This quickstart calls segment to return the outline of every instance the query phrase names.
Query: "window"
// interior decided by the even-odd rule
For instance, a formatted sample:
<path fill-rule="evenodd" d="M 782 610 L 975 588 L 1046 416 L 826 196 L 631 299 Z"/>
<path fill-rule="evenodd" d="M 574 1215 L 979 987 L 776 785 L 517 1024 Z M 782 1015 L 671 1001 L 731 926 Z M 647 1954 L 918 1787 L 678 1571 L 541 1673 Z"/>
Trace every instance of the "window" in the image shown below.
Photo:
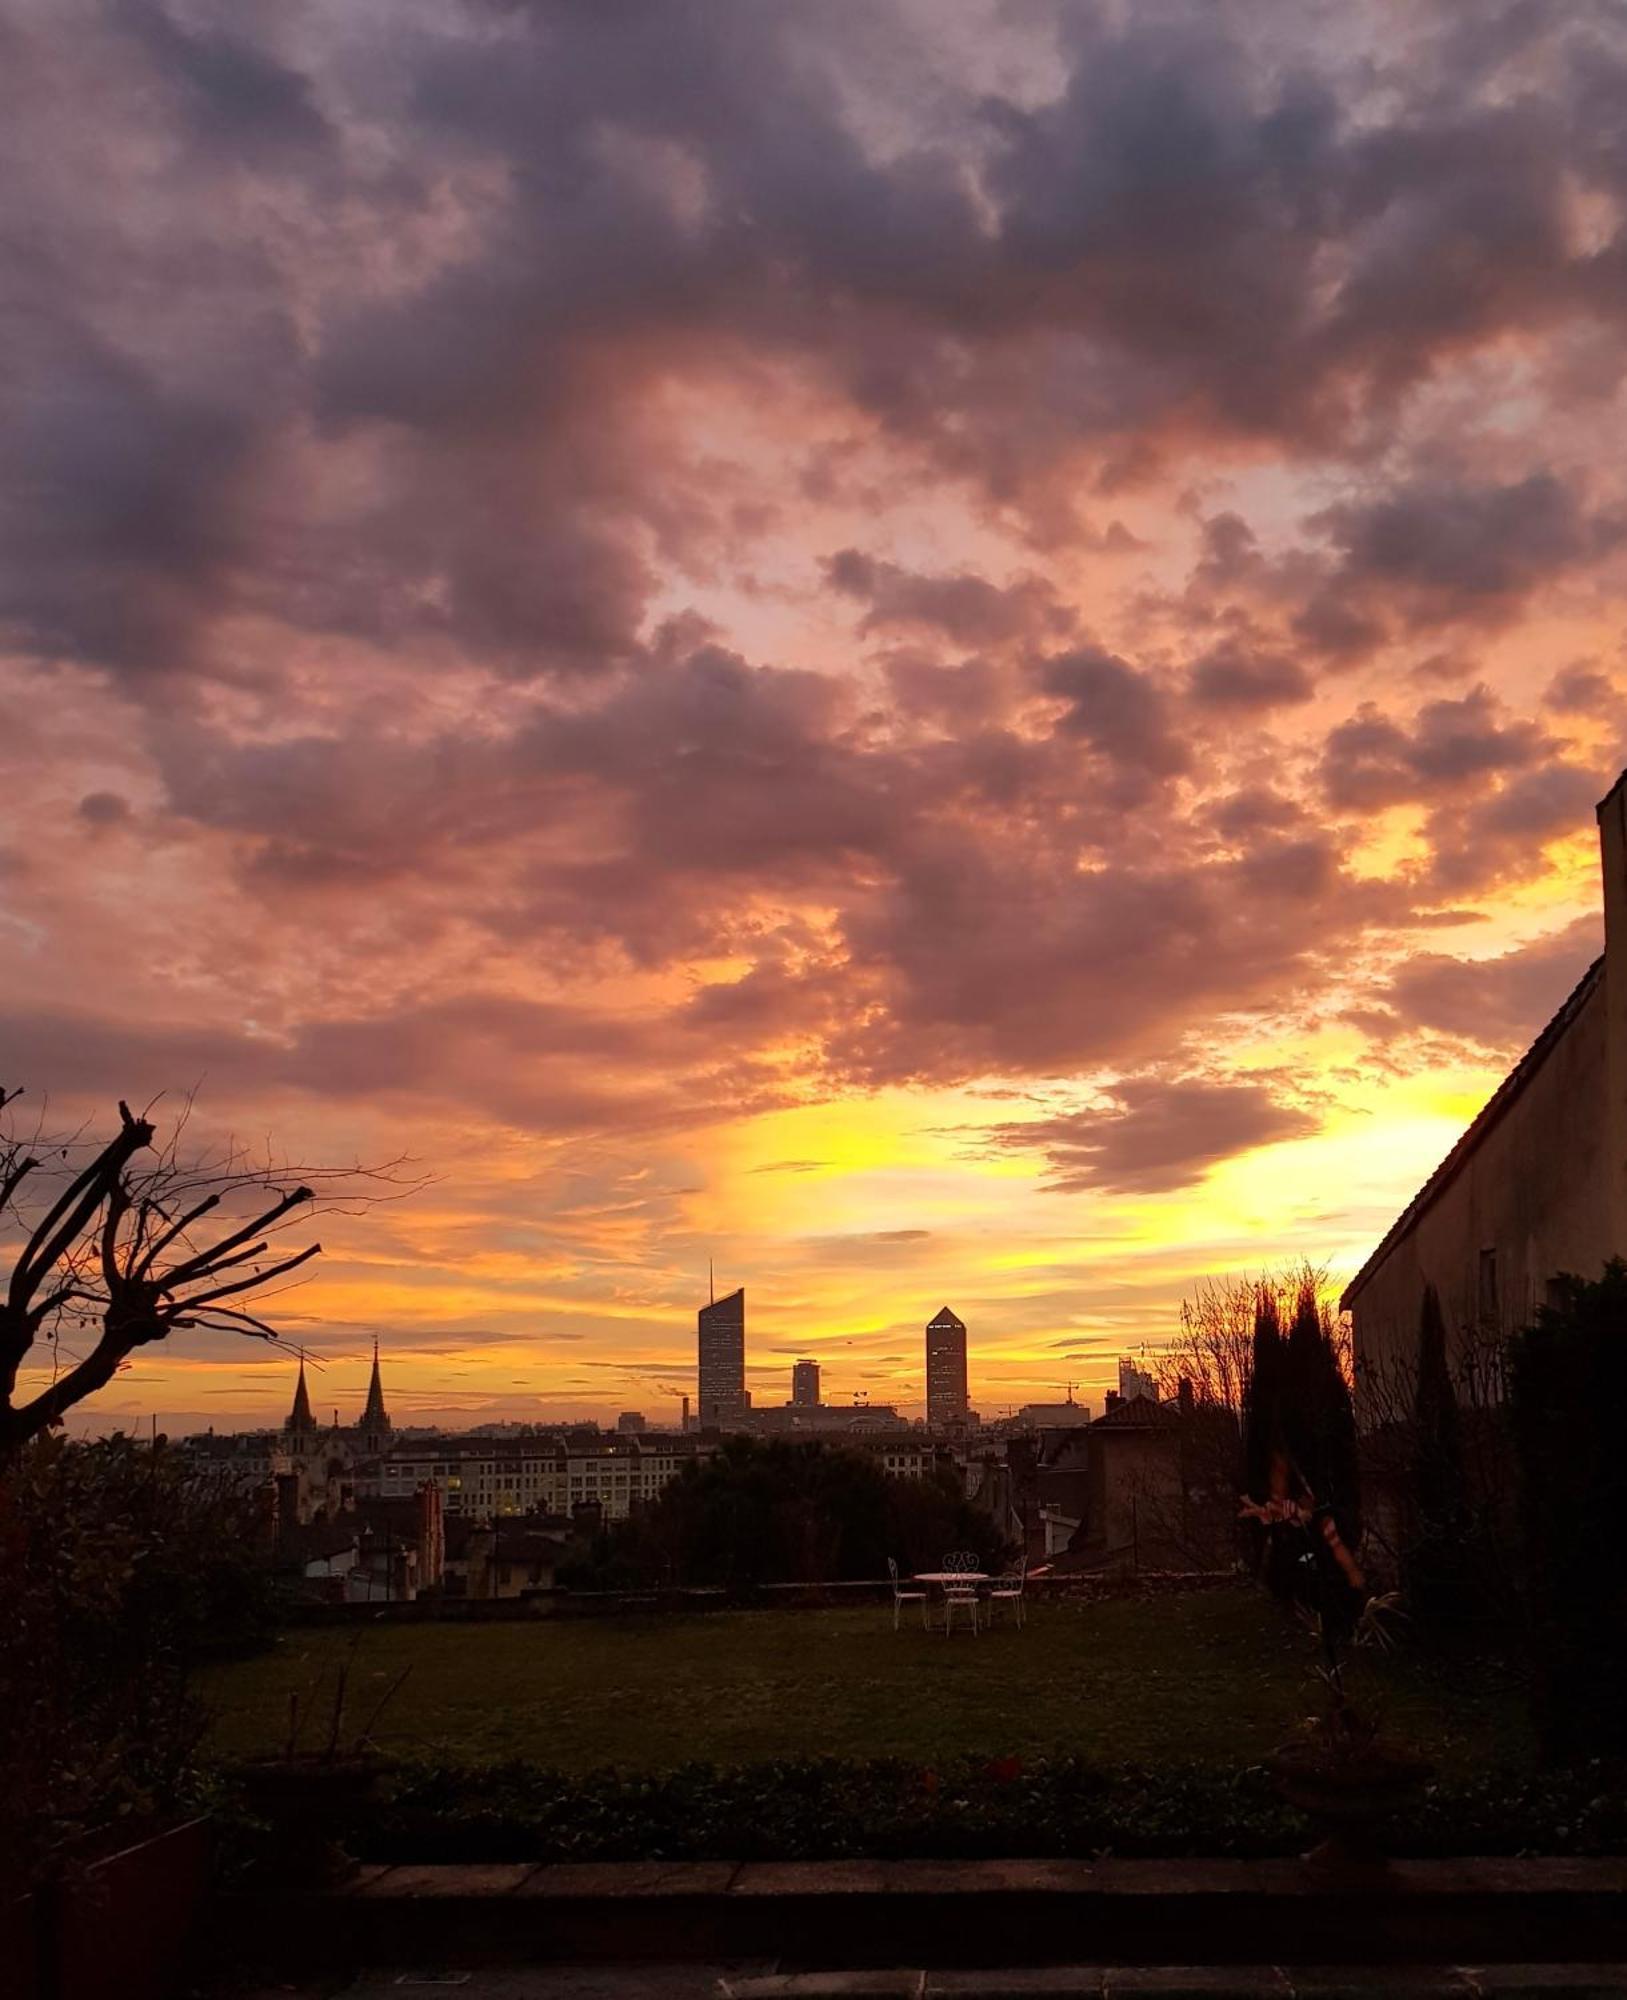
<path fill-rule="evenodd" d="M 1497 1250 L 1493 1247 L 1480 1250 L 1478 1277 L 1478 1312 L 1482 1323 L 1495 1324 L 1499 1319 Z"/>

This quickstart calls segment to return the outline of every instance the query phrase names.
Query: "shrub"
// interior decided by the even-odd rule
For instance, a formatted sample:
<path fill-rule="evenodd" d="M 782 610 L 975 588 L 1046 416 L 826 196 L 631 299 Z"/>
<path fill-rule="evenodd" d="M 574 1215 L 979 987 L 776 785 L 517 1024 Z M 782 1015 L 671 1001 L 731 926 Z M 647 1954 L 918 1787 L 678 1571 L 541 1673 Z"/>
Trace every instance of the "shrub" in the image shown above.
<path fill-rule="evenodd" d="M 1101 1766 L 1061 1756 L 1024 1763 L 1015 1758 L 956 1760 L 931 1769 L 893 1760 L 800 1760 L 725 1769 L 699 1763 L 654 1776 L 605 1771 L 573 1779 L 521 1761 L 483 1768 L 420 1766 L 399 1770 L 376 1817 L 358 1838 L 359 1852 L 374 1861 L 796 1860 L 1041 1856 L 1260 1857 L 1302 1852 L 1310 1828 L 1281 1801 L 1263 1768 Z M 1544 1776 L 1490 1770 L 1465 1781 L 1432 1785 L 1399 1832 L 1399 1849 L 1412 1855 L 1627 1852 L 1627 1792 L 1604 1766 Z"/>
<path fill-rule="evenodd" d="M 993 1570 L 1006 1553 L 992 1518 L 969 1505 L 952 1474 L 916 1481 L 888 1477 L 867 1455 L 819 1442 L 762 1441 L 732 1436 L 706 1462 L 689 1464 L 646 1511 L 603 1534 L 590 1562 L 560 1573 L 563 1582 L 613 1587 L 662 1584 L 721 1587 L 739 1599 L 766 1583 L 818 1583 L 884 1577 L 889 1554 L 907 1568 L 935 1565 L 950 1548 L 971 1548 Z"/>
<path fill-rule="evenodd" d="M 1627 1263 L 1615 1259 L 1598 1282 L 1566 1277 L 1558 1281 L 1559 1299 L 1512 1342 L 1510 1384 L 1525 1540 L 1525 1579 L 1534 1633 L 1538 1636 L 1537 1721 L 1547 1755 L 1560 1761 L 1627 1753 L 1627 1707 L 1620 1698 L 1621 1661 L 1627 1656 L 1627 1564 L 1617 1543 L 1627 1517 L 1627 1457 L 1620 1429 L 1627 1406 Z"/>
<path fill-rule="evenodd" d="M 0 1862 L 15 1879 L 33 1879 L 86 1836 L 122 1823 L 170 1817 L 198 1795 L 201 1782 L 194 1762 L 202 1721 L 187 1688 L 187 1671 L 206 1641 L 248 1643 L 266 1629 L 270 1593 L 229 1499 L 196 1487 L 174 1453 L 120 1437 L 83 1445 L 50 1434 L 30 1442 L 0 1485 L 0 1762 L 7 1779 L 0 1801 Z"/>

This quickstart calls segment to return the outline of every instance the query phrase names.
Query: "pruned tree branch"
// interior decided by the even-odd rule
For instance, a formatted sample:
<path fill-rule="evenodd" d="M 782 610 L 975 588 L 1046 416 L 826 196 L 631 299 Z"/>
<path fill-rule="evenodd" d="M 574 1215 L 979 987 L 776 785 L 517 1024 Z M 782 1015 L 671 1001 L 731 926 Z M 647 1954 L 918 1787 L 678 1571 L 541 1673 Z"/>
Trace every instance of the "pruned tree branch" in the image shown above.
<path fill-rule="evenodd" d="M 3 1117 L 19 1092 L 0 1088 L 0 1218 L 21 1226 L 22 1244 L 0 1293 L 0 1471 L 33 1436 L 108 1383 L 135 1350 L 184 1329 L 201 1328 L 274 1341 L 276 1328 L 232 1300 L 245 1300 L 301 1269 L 321 1252 L 318 1243 L 287 1253 L 276 1240 L 299 1212 L 321 1206 L 352 1213 L 423 1185 L 400 1171 L 400 1161 L 382 1168 L 328 1169 L 294 1178 L 268 1160 L 256 1165 L 239 1149 L 183 1163 L 177 1149 L 187 1112 L 155 1153 L 155 1123 L 120 1102 L 118 1132 L 77 1165 L 77 1144 L 47 1147 L 15 1136 Z M 51 1336 L 58 1320 L 97 1329 L 93 1346 L 31 1395 L 18 1396 L 19 1377 L 37 1341 Z M 55 1192 L 36 1219 L 18 1213 L 34 1189 Z M 198 1231 L 214 1216 L 225 1233 L 201 1242 Z M 60 1163 L 54 1175 L 43 1170 L 48 1156 Z"/>

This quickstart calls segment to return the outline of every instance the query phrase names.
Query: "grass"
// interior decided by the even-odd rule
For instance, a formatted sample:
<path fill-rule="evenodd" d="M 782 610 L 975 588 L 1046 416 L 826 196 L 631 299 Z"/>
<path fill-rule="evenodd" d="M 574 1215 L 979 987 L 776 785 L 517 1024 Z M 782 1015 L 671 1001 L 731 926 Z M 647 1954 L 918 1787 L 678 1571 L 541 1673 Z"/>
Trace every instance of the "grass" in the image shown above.
<path fill-rule="evenodd" d="M 1027 1627 L 945 1638 L 906 1624 L 895 1636 L 889 1607 L 723 1613 L 671 1618 L 365 1626 L 353 1663 L 348 1714 L 359 1725 L 388 1681 L 411 1669 L 373 1734 L 382 1749 L 419 1758 L 480 1765 L 517 1757 L 573 1775 L 609 1766 L 657 1774 L 697 1760 L 735 1766 L 787 1757 L 900 1758 L 928 1766 L 960 1756 L 1078 1756 L 1106 1764 L 1197 1764 L 1231 1769 L 1260 1757 L 1316 1705 L 1309 1636 L 1256 1592 L 1238 1591 L 1033 1606 Z M 1360 1656 L 1352 1690 L 1448 1775 L 1492 1763 L 1526 1765 L 1532 1752 L 1518 1695 L 1491 1667 L 1428 1668 L 1415 1659 Z M 271 1654 L 210 1669 L 201 1679 L 215 1752 L 228 1759 L 275 1751 L 286 1734 L 290 1693 L 315 1717 L 355 1631 L 298 1627 Z M 311 1748 L 323 1731 L 314 1719 L 301 1741 Z"/>

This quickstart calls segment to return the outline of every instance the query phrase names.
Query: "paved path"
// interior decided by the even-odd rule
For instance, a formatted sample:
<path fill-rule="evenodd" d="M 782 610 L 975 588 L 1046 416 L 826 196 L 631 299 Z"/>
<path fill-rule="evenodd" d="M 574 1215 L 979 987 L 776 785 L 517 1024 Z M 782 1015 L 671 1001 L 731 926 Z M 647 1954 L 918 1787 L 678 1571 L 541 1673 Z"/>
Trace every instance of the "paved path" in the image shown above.
<path fill-rule="evenodd" d="M 1627 1967 L 1544 1966 L 1481 1968 L 1156 1968 L 1044 1967 L 1007 1970 L 782 1972 L 763 1966 L 710 1966 L 689 1963 L 376 1972 L 342 1984 L 257 1985 L 230 1995 L 228 2000 L 1075 2000 L 1298 2000 L 1478 2000 L 1627 2000 Z"/>

